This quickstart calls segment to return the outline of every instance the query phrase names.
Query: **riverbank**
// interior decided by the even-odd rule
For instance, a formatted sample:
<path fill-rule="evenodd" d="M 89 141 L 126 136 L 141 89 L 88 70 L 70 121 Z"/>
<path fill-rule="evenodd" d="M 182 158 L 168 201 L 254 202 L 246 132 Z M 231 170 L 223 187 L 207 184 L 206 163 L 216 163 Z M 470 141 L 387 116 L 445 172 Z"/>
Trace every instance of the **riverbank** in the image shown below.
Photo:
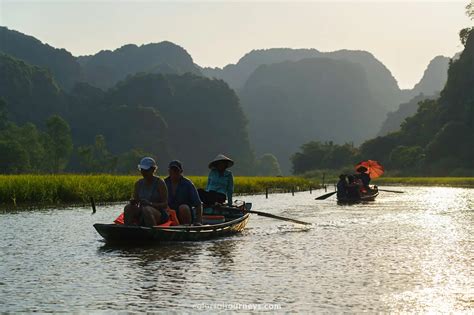
<path fill-rule="evenodd" d="M 0 175 L 0 198 L 2 207 L 30 205 L 75 204 L 87 204 L 92 196 L 99 203 L 117 202 L 129 200 L 132 195 L 134 183 L 140 177 L 134 176 L 100 175 L 81 175 L 65 174 L 63 175 Z M 312 187 L 318 187 L 318 182 L 298 177 L 234 177 L 235 194 L 251 194 L 264 193 L 267 188 L 271 190 L 275 189 L 287 191 L 296 190 L 306 190 Z M 205 188 L 207 181 L 207 176 L 190 176 L 189 178 L 194 182 L 197 188 Z"/>
<path fill-rule="evenodd" d="M 373 181 L 372 183 L 378 185 L 396 185 L 419 186 L 442 186 L 459 187 L 463 187 L 474 188 L 474 177 L 382 177 Z"/>

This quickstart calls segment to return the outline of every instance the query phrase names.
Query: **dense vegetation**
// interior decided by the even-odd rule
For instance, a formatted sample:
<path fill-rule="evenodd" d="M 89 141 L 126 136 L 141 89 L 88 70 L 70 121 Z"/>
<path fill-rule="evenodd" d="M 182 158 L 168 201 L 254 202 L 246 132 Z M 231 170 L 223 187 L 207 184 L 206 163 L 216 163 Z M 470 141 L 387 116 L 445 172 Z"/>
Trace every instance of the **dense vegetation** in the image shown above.
<path fill-rule="evenodd" d="M 393 120 L 401 119 L 403 115 L 412 110 L 417 102 L 418 108 L 414 115 L 405 119 L 398 130 L 365 142 L 356 150 L 344 154 L 354 162 L 360 159 L 374 159 L 379 161 L 388 168 L 393 170 L 400 175 L 474 176 L 474 92 L 472 88 L 474 84 L 474 28 L 465 28 L 460 33 L 460 38 L 465 47 L 463 51 L 450 61 L 447 77 L 447 81 L 438 98 L 419 101 L 415 99 L 410 103 L 402 105 Z M 336 165 L 324 165 L 325 157 L 330 155 L 334 148 L 330 145 L 311 142 L 301 146 L 301 152 L 296 153 L 292 159 L 294 173 L 307 173 L 326 167 L 334 169 L 344 167 L 343 163 Z M 474 7 L 472 3 L 465 7 L 467 15 L 474 21 Z M 433 67 L 443 68 L 443 58 L 438 58 Z M 424 76 L 433 69 L 428 69 Z M 314 160 L 319 162 L 310 164 Z"/>
<path fill-rule="evenodd" d="M 63 88 L 68 89 L 81 79 L 81 67 L 74 56 L 64 49 L 58 49 L 43 43 L 35 38 L 7 28 L 0 25 L 0 52 L 22 60 L 32 65 L 36 65 L 49 70 Z"/>
<path fill-rule="evenodd" d="M 430 99 L 435 99 L 439 97 L 439 94 L 431 96 L 420 94 L 409 101 L 410 102 L 400 104 L 398 109 L 396 111 L 388 113 L 386 118 L 382 125 L 378 134 L 378 136 L 384 136 L 390 133 L 395 132 L 399 130 L 401 125 L 405 120 L 407 118 L 414 115 L 417 111 L 420 102 Z"/>
<path fill-rule="evenodd" d="M 389 111 L 394 111 L 400 103 L 406 102 L 419 94 L 430 95 L 443 88 L 446 81 L 449 58 L 438 56 L 431 61 L 419 83 L 411 90 L 401 90 L 389 70 L 369 52 L 344 50 L 332 52 L 321 52 L 315 49 L 299 49 L 277 48 L 279 49 L 254 50 L 244 56 L 236 63 L 222 68 L 204 68 L 201 72 L 210 77 L 221 78 L 237 91 L 250 124 L 250 140 L 257 153 L 272 152 L 281 162 L 283 173 L 288 173 L 291 167 L 289 157 L 302 144 L 311 140 L 359 143 L 377 134 L 384 119 Z M 302 70 L 303 65 L 308 64 L 310 58 L 314 64 L 317 57 L 320 64 L 331 58 L 334 64 L 351 64 L 347 67 L 340 66 L 338 70 L 328 70 L 314 66 Z M 388 124 L 396 126 L 383 129 L 384 134 L 386 129 L 397 130 L 401 121 L 406 118 L 405 110 L 391 114 Z M 327 71 L 332 79 L 331 84 L 325 84 L 323 71 Z M 359 66 L 359 78 L 354 79 L 354 66 Z M 342 105 L 345 109 L 341 110 L 341 98 L 345 98 Z M 400 115 L 400 121 L 392 121 Z M 364 119 L 359 121 L 358 112 Z M 412 114 L 417 109 L 415 103 Z M 332 127 L 336 122 L 337 118 L 337 128 Z M 310 84 L 311 88 L 305 88 Z"/>
<path fill-rule="evenodd" d="M 359 150 L 350 144 L 339 145 L 329 142 L 324 143 L 312 141 L 301 146 L 301 151 L 294 154 L 291 158 L 293 166 L 293 172 L 296 174 L 302 174 L 313 170 L 336 169 L 340 169 L 356 163 L 360 160 Z"/>
<path fill-rule="evenodd" d="M 94 55 L 75 58 L 67 50 L 54 48 L 34 38 L 0 26 L 0 88 L 1 106 L 0 147 L 2 171 L 7 173 L 34 172 L 99 172 L 132 173 L 137 161 L 143 155 L 156 156 L 161 167 L 173 158 L 182 159 L 189 174 L 205 174 L 207 162 L 217 153 L 224 152 L 237 161 L 234 171 L 239 174 L 279 175 L 291 169 L 290 158 L 304 143 L 308 143 L 291 160 L 297 174 L 315 167 L 335 167 L 367 157 L 380 159 L 390 167 L 414 169 L 421 172 L 428 171 L 456 162 L 460 172 L 471 166 L 468 162 L 471 155 L 453 144 L 452 138 L 467 143 L 471 135 L 469 93 L 455 86 L 470 84 L 451 78 L 450 87 L 446 86 L 439 100 L 425 100 L 420 103 L 417 114 L 403 123 L 402 130 L 367 142 L 359 150 L 353 146 L 376 134 L 387 112 L 409 98 L 422 93 L 429 95 L 442 89 L 446 80 L 447 58 L 437 56 L 430 64 L 419 84 L 411 91 L 402 91 L 388 69 L 369 52 L 344 50 L 326 53 L 311 49 L 280 49 L 256 50 L 247 54 L 236 64 L 220 69 L 200 69 L 184 49 L 170 42 L 142 45 L 126 45 L 113 51 L 102 51 Z M 396 125 L 416 109 L 419 98 L 404 104 L 387 119 L 387 124 Z M 325 158 L 312 156 L 311 150 L 318 146 L 323 149 Z M 460 34 L 467 51 L 469 28 Z M 332 153 L 344 149 L 347 155 L 340 159 Z M 201 72 L 208 76 L 223 78 L 226 82 L 202 77 Z M 454 76 L 463 77 L 459 68 Z M 247 118 L 250 126 L 250 139 L 247 130 Z M 397 129 L 392 126 L 383 133 Z M 460 60 L 452 63 L 451 71 Z M 334 159 L 331 165 L 323 161 Z M 251 145 L 259 157 L 255 158 Z"/>
<path fill-rule="evenodd" d="M 37 66 L 33 66 L 7 55 L 0 54 L 0 97 L 3 97 L 4 137 L 10 141 L 0 147 L 6 167 L 2 171 L 7 173 L 52 171 L 113 172 L 127 173 L 134 169 L 140 156 L 147 154 L 157 157 L 160 165 L 166 165 L 170 159 L 181 158 L 190 173 L 203 174 L 207 172 L 207 162 L 220 152 L 224 152 L 236 160 L 235 170 L 237 174 L 248 174 L 254 172 L 255 161 L 247 136 L 246 120 L 236 95 L 224 82 L 190 74 L 178 75 L 166 74 L 139 74 L 131 76 L 105 92 L 86 83 L 78 83 L 68 92 L 60 89 L 49 72 Z M 59 115 L 64 123 L 65 136 L 72 137 L 73 146 L 58 167 L 52 168 L 38 161 L 50 159 L 46 155 L 39 157 L 21 153 L 22 159 L 16 158 L 14 154 L 3 152 L 14 147 L 19 151 L 29 152 L 31 146 L 23 136 L 31 129 L 36 138 L 35 146 L 41 148 L 34 152 L 50 152 L 42 136 L 48 127 L 46 123 L 54 115 Z"/>
<path fill-rule="evenodd" d="M 465 48 L 459 59 L 452 62 L 449 69 L 447 83 L 440 96 L 437 100 L 429 100 L 421 103 L 415 115 L 406 119 L 402 125 L 400 131 L 368 141 L 361 146 L 361 156 L 370 156 L 380 160 L 393 167 L 403 169 L 409 172 L 420 172 L 424 174 L 454 175 L 470 174 L 474 168 L 474 91 L 472 87 L 474 83 L 474 32 L 471 32 L 466 42 Z"/>
<path fill-rule="evenodd" d="M 31 65 L 7 55 L 0 53 L 0 97 L 4 98 L 9 119 L 21 124 L 31 122 L 36 124 L 44 122 L 49 116 L 62 110 L 61 97 L 61 91 L 54 79 L 48 71 L 40 67 Z"/>
<path fill-rule="evenodd" d="M 3 206 L 11 207 L 15 205 L 73 203 L 81 203 L 88 204 L 91 196 L 98 202 L 113 202 L 129 200 L 132 195 L 134 183 L 139 177 L 135 176 L 115 176 L 103 175 L 0 175 L 0 198 Z M 235 177 L 235 194 L 264 193 L 266 188 L 277 188 L 287 190 L 305 190 L 318 185 L 314 181 L 295 177 Z M 208 178 L 191 176 L 190 178 L 199 189 L 205 187 Z"/>
<path fill-rule="evenodd" d="M 192 73 L 197 74 L 201 73 L 195 65 L 190 55 L 181 47 L 169 42 L 156 43 L 138 46 L 131 44 L 123 46 L 113 51 L 105 50 L 91 56 L 80 56 L 78 60 L 83 69 L 84 80 L 94 86 L 106 89 L 111 87 L 128 76 L 141 72 L 155 73 L 176 74 Z"/>

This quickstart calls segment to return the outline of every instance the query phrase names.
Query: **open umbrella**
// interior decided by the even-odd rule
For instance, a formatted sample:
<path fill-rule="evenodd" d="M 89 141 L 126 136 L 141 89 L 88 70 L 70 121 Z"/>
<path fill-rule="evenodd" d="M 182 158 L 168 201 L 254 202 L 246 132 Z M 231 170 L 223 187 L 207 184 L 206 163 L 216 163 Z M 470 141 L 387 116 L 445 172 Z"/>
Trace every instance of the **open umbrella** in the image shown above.
<path fill-rule="evenodd" d="M 373 179 L 380 177 L 384 172 L 384 168 L 383 167 L 378 161 L 372 160 L 366 160 L 368 161 L 363 161 L 358 163 L 355 167 L 357 171 L 360 167 L 364 167 L 368 170 L 364 172 L 368 174 L 369 174 L 370 178 Z"/>

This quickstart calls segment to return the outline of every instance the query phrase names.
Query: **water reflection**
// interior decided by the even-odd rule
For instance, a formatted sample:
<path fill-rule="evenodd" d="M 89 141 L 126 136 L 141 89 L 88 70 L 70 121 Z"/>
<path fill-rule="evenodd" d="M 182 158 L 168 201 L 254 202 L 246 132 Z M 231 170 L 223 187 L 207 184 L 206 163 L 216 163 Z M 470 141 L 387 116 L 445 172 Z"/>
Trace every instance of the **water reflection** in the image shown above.
<path fill-rule="evenodd" d="M 95 312 L 107 310 L 139 312 L 173 310 L 180 312 L 194 312 L 193 305 L 207 303 L 279 303 L 283 312 L 447 312 L 470 311 L 474 308 L 474 211 L 474 190 L 446 188 L 409 188 L 406 194 L 381 193 L 375 203 L 338 207 L 334 198 L 319 202 L 314 200 L 315 194 L 298 193 L 293 197 L 289 195 L 254 196 L 248 197 L 256 209 L 312 222 L 312 226 L 304 227 L 257 216 L 251 217 L 248 228 L 240 235 L 208 242 L 174 243 L 138 247 L 106 246 L 92 227 L 95 222 L 110 222 L 115 218 L 117 206 L 102 208 L 92 217 L 89 209 L 69 209 L 6 214 L 0 216 L 0 231 L 0 312 Z"/>

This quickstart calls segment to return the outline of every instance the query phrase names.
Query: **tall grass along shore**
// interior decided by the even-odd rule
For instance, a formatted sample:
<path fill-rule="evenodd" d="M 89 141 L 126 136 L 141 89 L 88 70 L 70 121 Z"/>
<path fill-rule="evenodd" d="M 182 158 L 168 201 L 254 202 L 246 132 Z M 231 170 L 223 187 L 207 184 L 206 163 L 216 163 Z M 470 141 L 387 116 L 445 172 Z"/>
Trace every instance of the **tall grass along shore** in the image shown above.
<path fill-rule="evenodd" d="M 95 175 L 78 175 L 66 174 L 64 175 L 0 175 L 0 205 L 6 207 L 28 205 L 71 204 L 86 204 L 92 196 L 97 202 L 114 202 L 125 201 L 131 198 L 134 184 L 139 177 L 135 176 Z M 293 189 L 298 190 L 305 190 L 318 185 L 312 180 L 296 177 L 235 177 L 235 194 L 242 194 L 263 193 L 267 189 L 279 189 L 289 191 Z M 207 182 L 207 176 L 191 176 L 190 178 L 198 188 L 204 188 Z"/>

